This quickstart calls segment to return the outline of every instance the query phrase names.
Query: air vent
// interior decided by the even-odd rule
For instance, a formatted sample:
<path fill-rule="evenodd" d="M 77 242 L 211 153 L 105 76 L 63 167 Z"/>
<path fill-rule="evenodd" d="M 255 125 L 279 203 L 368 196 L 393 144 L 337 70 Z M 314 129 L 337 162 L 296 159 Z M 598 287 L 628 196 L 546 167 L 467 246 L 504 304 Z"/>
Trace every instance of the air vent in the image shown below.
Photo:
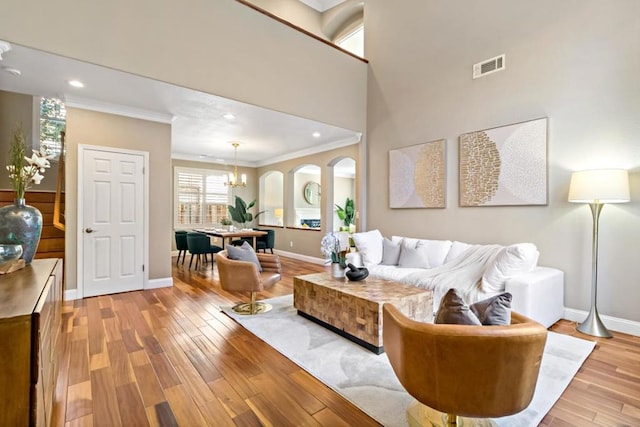
<path fill-rule="evenodd" d="M 505 54 L 501 55 L 473 65 L 473 79 L 480 77 L 499 71 L 503 70 L 505 67 Z"/>

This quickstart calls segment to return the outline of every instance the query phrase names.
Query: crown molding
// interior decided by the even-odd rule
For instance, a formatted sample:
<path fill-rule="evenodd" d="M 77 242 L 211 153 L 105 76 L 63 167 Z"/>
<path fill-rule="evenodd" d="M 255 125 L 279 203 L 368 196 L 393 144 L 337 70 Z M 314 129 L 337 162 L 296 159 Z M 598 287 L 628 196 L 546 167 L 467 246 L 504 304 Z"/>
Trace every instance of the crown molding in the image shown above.
<path fill-rule="evenodd" d="M 216 157 L 211 157 L 185 153 L 180 153 L 172 152 L 171 157 L 173 159 L 189 161 L 193 161 L 212 164 L 215 164 L 227 167 L 233 167 L 234 163 L 233 159 L 218 161 Z M 254 162 L 238 161 L 237 164 L 238 167 L 246 167 L 255 168 L 259 166 Z"/>
<path fill-rule="evenodd" d="M 268 166 L 269 165 L 306 156 L 320 153 L 356 144 L 360 142 L 362 138 L 362 133 L 358 132 L 355 136 L 344 139 L 322 144 L 306 149 L 271 158 L 256 162 L 256 167 Z"/>

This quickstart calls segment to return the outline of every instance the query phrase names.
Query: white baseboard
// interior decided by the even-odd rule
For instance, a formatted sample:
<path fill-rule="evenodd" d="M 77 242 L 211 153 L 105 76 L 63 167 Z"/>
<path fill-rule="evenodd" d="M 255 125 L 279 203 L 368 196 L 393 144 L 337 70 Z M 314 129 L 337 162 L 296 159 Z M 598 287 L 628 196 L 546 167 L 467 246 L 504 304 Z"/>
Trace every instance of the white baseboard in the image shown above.
<path fill-rule="evenodd" d="M 284 257 L 296 259 L 303 261 L 312 263 L 316 264 L 325 265 L 325 259 L 289 252 L 275 249 L 274 253 Z"/>
<path fill-rule="evenodd" d="M 144 285 L 144 290 L 155 289 L 160 288 L 169 287 L 173 286 L 173 280 L 172 276 L 167 278 L 153 279 L 148 280 L 148 281 L 145 287 Z"/>
<path fill-rule="evenodd" d="M 77 294 L 77 289 L 67 289 L 69 290 L 64 290 L 64 294 L 63 297 L 64 301 L 69 301 L 78 299 Z"/>
<path fill-rule="evenodd" d="M 173 281 L 172 276 L 168 278 L 154 279 L 148 280 L 147 285 L 143 287 L 144 290 L 161 288 L 173 286 Z M 67 289 L 64 292 L 63 300 L 67 301 L 75 300 L 79 298 L 78 297 L 77 289 Z"/>
<path fill-rule="evenodd" d="M 633 321 L 600 314 L 600 317 L 602 321 L 609 330 L 628 334 L 636 336 L 640 336 L 640 322 Z M 580 322 L 584 321 L 588 314 L 587 311 L 573 309 L 565 307 L 563 318 L 572 321 Z"/>

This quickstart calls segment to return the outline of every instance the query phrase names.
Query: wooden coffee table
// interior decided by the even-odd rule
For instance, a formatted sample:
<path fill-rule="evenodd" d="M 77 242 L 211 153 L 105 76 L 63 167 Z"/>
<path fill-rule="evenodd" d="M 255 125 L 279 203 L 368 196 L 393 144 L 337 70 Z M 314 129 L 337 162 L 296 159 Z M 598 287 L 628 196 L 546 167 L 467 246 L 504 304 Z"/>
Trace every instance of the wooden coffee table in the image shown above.
<path fill-rule="evenodd" d="M 370 278 L 357 282 L 334 278 L 328 273 L 318 273 L 294 277 L 294 307 L 298 310 L 298 314 L 315 322 L 363 346 L 376 354 L 383 353 L 382 307 L 384 303 L 392 303 L 405 315 L 415 320 L 427 322 L 433 320 L 433 297 L 431 291 L 392 281 Z"/>

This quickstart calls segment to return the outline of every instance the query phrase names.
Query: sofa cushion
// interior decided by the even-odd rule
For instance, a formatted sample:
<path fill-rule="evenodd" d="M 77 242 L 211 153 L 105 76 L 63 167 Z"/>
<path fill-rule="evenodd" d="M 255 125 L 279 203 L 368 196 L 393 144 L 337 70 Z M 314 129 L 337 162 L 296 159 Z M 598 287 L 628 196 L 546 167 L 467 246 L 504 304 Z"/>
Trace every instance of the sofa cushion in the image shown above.
<path fill-rule="evenodd" d="M 392 242 L 399 242 L 410 247 L 422 247 L 426 250 L 428 263 L 430 268 L 436 267 L 442 265 L 450 249 L 452 242 L 448 240 L 430 240 L 396 236 L 392 236 Z"/>
<path fill-rule="evenodd" d="M 253 248 L 249 243 L 245 241 L 242 245 L 238 247 L 231 245 L 227 245 L 227 253 L 229 258 L 233 260 L 253 262 L 258 267 L 258 271 L 262 272 L 262 267 Z"/>
<path fill-rule="evenodd" d="M 482 278 L 482 289 L 486 292 L 504 292 L 505 282 L 509 279 L 530 271 L 536 266 L 539 254 L 535 245 L 530 243 L 518 243 L 502 248 L 488 264 Z"/>
<path fill-rule="evenodd" d="M 415 246 L 415 247 L 405 242 L 398 246 L 401 246 L 399 257 L 398 266 L 401 268 L 417 268 L 426 269 L 431 268 L 428 257 L 429 257 L 429 252 L 427 247 L 419 244 Z"/>
<path fill-rule="evenodd" d="M 455 288 L 451 288 L 442 299 L 435 316 L 434 323 L 439 324 L 450 324 L 473 325 L 481 325 L 481 323 L 475 314 L 471 310 L 457 290 Z"/>
<path fill-rule="evenodd" d="M 401 249 L 401 245 L 399 243 L 395 243 L 388 239 L 384 237 L 383 244 L 383 254 L 381 264 L 384 265 L 398 265 L 400 256 Z"/>
<path fill-rule="evenodd" d="M 364 265 L 371 264 L 380 264 L 383 256 L 383 237 L 380 231 L 376 229 L 371 231 L 352 234 L 352 238 L 355 244 L 357 249 L 361 254 Z"/>
<path fill-rule="evenodd" d="M 450 262 L 452 260 L 457 258 L 469 248 L 473 245 L 457 241 L 453 241 L 449 250 L 445 258 L 444 263 Z"/>
<path fill-rule="evenodd" d="M 469 306 L 470 310 L 475 314 L 480 322 L 484 325 L 509 325 L 511 322 L 511 308 L 512 294 L 505 292 L 477 302 Z"/>

